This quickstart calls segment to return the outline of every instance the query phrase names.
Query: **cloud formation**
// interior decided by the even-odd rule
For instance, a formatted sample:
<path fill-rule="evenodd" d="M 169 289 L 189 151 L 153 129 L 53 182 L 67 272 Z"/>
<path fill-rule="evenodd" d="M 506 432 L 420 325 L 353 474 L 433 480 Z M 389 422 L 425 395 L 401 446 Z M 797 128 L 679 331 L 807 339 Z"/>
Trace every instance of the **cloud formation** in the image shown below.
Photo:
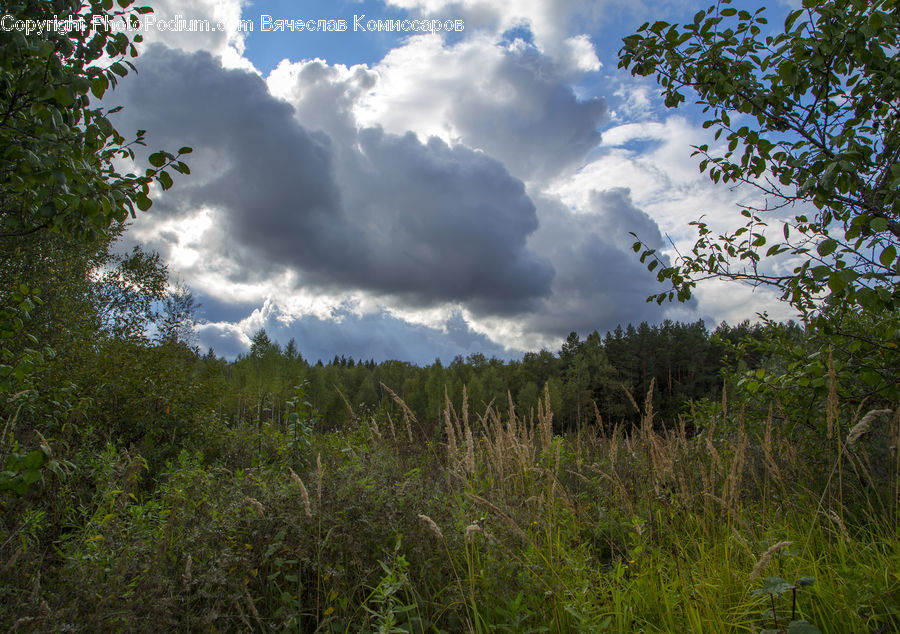
<path fill-rule="evenodd" d="M 232 358 L 248 351 L 252 334 L 261 328 L 265 329 L 270 338 L 284 345 L 292 338 L 296 340 L 302 356 L 308 361 L 314 363 L 319 360 L 327 363 L 336 356 L 344 356 L 358 360 L 399 360 L 427 366 L 439 358 L 445 365 L 458 355 L 467 356 L 474 353 L 481 353 L 488 357 L 511 358 L 516 353 L 500 346 L 481 334 L 474 332 L 459 313 L 454 313 L 442 328 L 410 323 L 385 311 L 361 315 L 343 308 L 326 318 L 314 315 L 307 315 L 297 318 L 285 314 L 275 302 L 269 300 L 238 322 L 221 321 L 204 323 L 197 329 L 198 339 L 203 348 L 212 347 L 218 356 Z"/>
<path fill-rule="evenodd" d="M 512 178 L 499 161 L 461 145 L 450 146 L 435 137 L 422 144 L 414 134 L 392 135 L 377 127 L 360 129 L 351 136 L 333 138 L 321 131 L 312 132 L 296 120 L 291 105 L 270 96 L 263 81 L 249 72 L 223 69 L 210 55 L 153 47 L 143 56 L 140 81 L 125 82 L 116 95 L 132 113 L 139 109 L 141 123 L 161 146 L 193 145 L 198 150 L 193 159 L 199 169 L 159 205 L 163 214 L 187 214 L 203 205 L 215 208 L 217 223 L 209 246 L 230 252 L 241 261 L 239 281 L 258 280 L 288 269 L 297 273 L 299 282 L 327 289 L 357 289 L 404 297 L 419 304 L 437 301 L 471 302 L 493 312 L 524 310 L 533 299 L 547 295 L 553 274 L 548 264 L 526 246 L 527 237 L 537 229 L 536 211 L 521 181 Z"/>
<path fill-rule="evenodd" d="M 438 36 L 420 36 L 391 51 L 375 69 L 380 77 L 378 89 L 360 101 L 357 113 L 362 122 L 375 122 L 394 132 L 413 130 L 423 137 L 434 135 L 480 149 L 499 160 L 516 176 L 525 180 L 542 180 L 576 168 L 600 141 L 599 127 L 607 117 L 606 102 L 598 97 L 579 100 L 558 64 L 521 39 L 505 45 L 496 43 L 490 38 L 473 38 L 448 47 Z"/>
<path fill-rule="evenodd" d="M 645 184 L 617 176 L 625 165 L 604 159 L 616 151 L 627 158 L 629 140 L 614 137 L 606 146 L 598 129 L 610 119 L 606 103 L 599 97 L 580 98 L 572 86 L 572 75 L 589 69 L 593 48 L 588 38 L 566 36 L 581 62 L 548 53 L 549 30 L 531 43 L 521 39 L 472 34 L 455 43 L 430 35 L 409 38 L 373 67 L 332 65 L 324 60 L 285 61 L 265 79 L 255 72 L 227 67 L 221 56 L 153 45 L 141 56 L 138 76 L 124 80 L 112 98 L 126 107 L 117 120 L 121 130 L 146 128 L 152 149 L 192 146 L 191 175 L 157 197 L 152 211 L 138 220 L 134 232 L 162 254 L 210 306 L 198 331 L 200 342 L 230 356 L 246 350 L 251 332 L 262 326 L 277 340 L 297 339 L 305 356 L 333 357 L 332 350 L 358 358 L 399 358 L 424 362 L 476 351 L 505 356 L 542 346 L 553 348 L 572 329 L 583 333 L 666 316 L 668 309 L 646 304 L 644 298 L 659 289 L 654 278 L 632 254 L 630 230 L 660 248 L 664 245 L 657 223 L 643 211 Z"/>

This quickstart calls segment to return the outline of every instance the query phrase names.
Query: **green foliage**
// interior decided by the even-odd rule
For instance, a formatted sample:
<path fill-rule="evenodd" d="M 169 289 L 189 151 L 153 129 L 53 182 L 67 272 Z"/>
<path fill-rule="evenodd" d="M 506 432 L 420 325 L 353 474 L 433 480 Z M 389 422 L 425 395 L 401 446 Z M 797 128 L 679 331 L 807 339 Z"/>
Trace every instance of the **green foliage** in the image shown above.
<path fill-rule="evenodd" d="M 791 596 L 791 611 L 786 631 L 790 634 L 821 634 L 819 629 L 804 619 L 797 619 L 797 592 L 799 588 L 812 586 L 815 581 L 814 577 L 801 577 L 793 584 L 778 576 L 770 576 L 763 581 L 763 587 L 755 589 L 750 594 L 754 596 L 767 596 L 771 603 L 771 609 L 767 609 L 763 614 L 764 617 L 773 621 L 775 626 L 775 630 L 764 630 L 771 634 L 778 634 L 786 630 L 779 629 L 779 621 L 776 609 L 776 599 L 789 592 Z"/>
<path fill-rule="evenodd" d="M 388 558 L 387 562 L 381 561 L 379 563 L 384 574 L 368 598 L 365 607 L 372 620 L 371 631 L 381 634 L 393 634 L 425 631 L 425 624 L 414 614 L 417 610 L 415 602 L 410 602 L 409 591 L 410 582 L 408 577 L 409 563 L 400 551 L 401 541 L 398 537 L 393 552 Z"/>
<path fill-rule="evenodd" d="M 0 473 L 0 492 L 12 491 L 19 495 L 24 495 L 33 483 L 37 482 L 42 477 L 41 470 L 48 462 L 48 455 L 42 448 L 33 450 L 27 453 L 14 451 L 8 456 L 5 470 Z"/>
<path fill-rule="evenodd" d="M 307 467 L 312 433 L 320 417 L 316 410 L 308 399 L 307 394 L 309 383 L 305 380 L 301 385 L 295 386 L 294 398 L 286 402 L 286 408 L 288 412 L 287 424 L 289 444 L 297 465 L 301 467 Z"/>
<path fill-rule="evenodd" d="M 47 351 L 38 349 L 39 340 L 25 330 L 25 323 L 30 317 L 36 306 L 42 303 L 37 293 L 23 283 L 9 294 L 8 298 L 0 308 L 0 396 L 20 392 L 29 389 L 28 379 L 42 362 Z"/>
<path fill-rule="evenodd" d="M 31 34 L 14 29 L 0 31 L 0 124 L 0 238 L 22 236 L 46 229 L 87 239 L 105 233 L 109 227 L 150 206 L 150 185 L 157 181 L 164 190 L 173 185 L 168 169 L 185 174 L 190 170 L 179 158 L 191 150 L 183 147 L 177 154 L 158 152 L 150 156 L 151 167 L 143 174 L 120 174 L 113 163 L 118 159 L 135 159 L 135 147 L 145 143 L 143 130 L 129 143 L 114 129 L 104 108 L 92 107 L 91 98 L 99 99 L 134 67 L 129 59 L 137 56 L 136 48 L 125 32 L 114 33 L 94 20 L 104 18 L 123 19 L 135 23 L 140 15 L 151 11 L 146 7 L 132 7 L 133 0 L 121 0 L 115 10 L 111 2 L 98 0 L 80 1 L 56 0 L 41 2 L 14 0 L 4 3 L 4 16 L 17 20 L 38 21 L 81 17 L 90 28 L 61 32 L 52 29 L 32 30 Z M 134 42 L 142 41 L 139 34 L 134 36 Z"/>
<path fill-rule="evenodd" d="M 724 135 L 725 147 L 696 146 L 701 168 L 714 181 L 746 183 L 758 189 L 768 202 L 764 209 L 744 208 L 744 225 L 731 234 L 716 235 L 702 219 L 695 222 L 700 236 L 692 250 L 670 267 L 638 240 L 633 248 L 658 271 L 659 281 L 671 283 L 671 290 L 652 297 L 658 301 L 689 298 L 698 280 L 713 277 L 770 285 L 803 314 L 816 313 L 827 302 L 874 315 L 895 314 L 900 306 L 900 195 L 900 117 L 896 105 L 900 99 L 900 60 L 895 53 L 900 43 L 900 26 L 896 0 L 806 0 L 803 9 L 790 12 L 782 30 L 769 30 L 763 8 L 752 13 L 734 8 L 728 0 L 698 12 L 692 23 L 678 26 L 662 22 L 644 24 L 635 35 L 625 38 L 619 65 L 636 75 L 656 77 L 668 107 L 677 107 L 692 92 L 710 117 L 703 126 L 714 129 L 716 141 Z M 766 257 L 790 256 L 797 265 L 789 275 L 761 268 Z M 781 223 L 775 212 L 799 205 L 792 219 Z M 773 222 L 779 225 L 776 236 L 765 231 Z"/>

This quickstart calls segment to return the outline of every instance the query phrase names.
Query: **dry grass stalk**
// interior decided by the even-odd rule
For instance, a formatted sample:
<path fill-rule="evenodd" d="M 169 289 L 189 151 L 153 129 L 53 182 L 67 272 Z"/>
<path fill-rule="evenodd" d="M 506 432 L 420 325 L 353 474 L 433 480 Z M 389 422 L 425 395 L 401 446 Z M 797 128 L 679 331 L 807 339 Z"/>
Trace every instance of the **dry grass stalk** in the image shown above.
<path fill-rule="evenodd" d="M 370 440 L 375 444 L 375 439 L 382 440 L 382 435 L 376 420 L 375 417 L 371 417 L 370 420 L 371 425 L 369 426 L 370 436 Z"/>
<path fill-rule="evenodd" d="M 770 402 L 764 435 L 761 442 L 767 473 L 773 477 L 778 483 L 783 483 L 782 474 L 774 455 L 773 446 L 773 438 L 772 434 L 774 407 Z"/>
<path fill-rule="evenodd" d="M 261 619 L 254 602 L 247 588 L 247 586 L 242 584 L 242 590 L 250 608 L 252 614 L 256 622 L 259 626 L 262 631 L 266 631 L 266 628 L 261 620 Z"/>
<path fill-rule="evenodd" d="M 304 507 L 304 511 L 307 517 L 312 517 L 312 513 L 311 509 L 310 500 L 307 489 L 301 478 L 289 467 L 289 470 L 292 480 L 300 487 L 301 497 Z"/>
<path fill-rule="evenodd" d="M 411 428 L 411 420 L 409 416 L 404 411 L 404 421 L 406 426 L 407 436 L 409 443 L 412 444 L 413 442 L 413 436 Z"/>
<path fill-rule="evenodd" d="M 605 429 L 603 421 L 602 416 L 597 405 L 596 401 L 592 400 L 596 423 L 596 427 L 600 432 L 601 434 L 605 433 Z"/>
<path fill-rule="evenodd" d="M 612 434 L 609 439 L 608 448 L 609 446 L 609 458 L 612 468 L 616 466 L 619 447 L 620 439 L 619 437 L 620 429 L 618 422 L 614 427 Z"/>
<path fill-rule="evenodd" d="M 243 609 L 239 601 L 234 597 L 233 601 L 238 612 L 239 617 L 242 622 L 245 626 L 247 631 L 253 631 L 253 627 L 247 619 Z"/>
<path fill-rule="evenodd" d="M 562 500 L 572 511 L 576 511 L 576 506 L 567 490 L 558 477 L 558 470 L 556 474 L 546 469 L 537 469 L 551 482 L 550 499 L 557 499 L 556 491 L 558 491 Z M 587 481 L 587 479 L 582 476 L 581 477 Z"/>
<path fill-rule="evenodd" d="M 445 387 L 445 406 L 443 414 L 445 431 L 447 437 L 448 455 L 448 466 L 452 468 L 458 452 L 457 435 L 451 416 L 453 412 L 449 396 Z"/>
<path fill-rule="evenodd" d="M 632 502 L 625 486 L 621 480 L 617 472 L 614 470 L 610 473 L 606 473 L 595 465 L 590 465 L 588 468 L 598 474 L 602 478 L 608 480 L 617 490 L 621 499 L 625 504 L 627 506 L 629 515 L 634 515 L 634 506 Z"/>
<path fill-rule="evenodd" d="M 192 579 L 192 557 L 190 553 L 189 553 L 186 561 L 185 570 L 182 577 L 184 585 L 186 591 L 188 591 L 190 587 Z"/>
<path fill-rule="evenodd" d="M 395 443 L 397 439 L 395 426 L 389 412 L 386 412 L 389 424 L 389 427 L 391 434 L 392 439 Z"/>
<path fill-rule="evenodd" d="M 721 498 L 710 493 L 706 493 L 705 496 L 721 505 L 723 509 L 727 511 L 734 522 L 744 528 L 747 532 L 751 532 L 751 528 L 732 505 L 730 504 L 728 500 Z"/>
<path fill-rule="evenodd" d="M 2 434 L 0 434 L 0 447 L 2 447 L 4 441 L 9 430 L 14 427 L 16 421 L 21 410 L 22 406 L 20 405 L 12 415 L 7 418 Z M 20 393 L 13 396 L 10 400 L 14 400 Z"/>
<path fill-rule="evenodd" d="M 455 433 L 455 437 L 460 440 L 461 440 L 463 436 L 461 423 L 459 415 L 456 412 L 450 399 L 446 386 L 445 387 L 445 402 L 450 415 L 450 420 L 453 426 Z M 463 407 L 467 407 L 466 400 L 466 389 L 463 385 Z"/>
<path fill-rule="evenodd" d="M 332 385 L 340 396 L 348 410 L 350 415 L 350 422 L 354 426 L 357 420 L 356 415 L 352 407 L 347 399 L 336 383 Z"/>
<path fill-rule="evenodd" d="M 846 527 L 843 521 L 839 515 L 832 510 L 830 510 L 827 515 L 838 527 L 840 529 L 841 533 L 845 540 L 849 541 L 850 537 Z"/>
<path fill-rule="evenodd" d="M 646 430 L 650 433 L 652 433 L 654 413 L 653 410 L 653 393 L 656 379 L 654 376 L 651 380 L 645 400 L 644 413 L 642 419 L 642 431 Z"/>
<path fill-rule="evenodd" d="M 468 403 L 467 386 L 463 384 L 462 402 L 461 407 L 462 421 L 460 429 L 460 437 L 462 437 L 462 430 L 469 427 L 469 412 Z"/>
<path fill-rule="evenodd" d="M 254 508 L 261 517 L 265 517 L 265 511 L 263 505 L 259 501 L 254 498 L 250 497 L 246 497 L 245 500 L 248 503 Z"/>
<path fill-rule="evenodd" d="M 727 387 L 727 380 L 723 379 L 722 396 L 721 405 L 722 413 L 723 417 L 726 417 L 728 412 Z"/>
<path fill-rule="evenodd" d="M 414 414 L 402 398 L 382 382 L 381 385 L 388 393 L 395 402 L 400 406 L 404 416 L 404 420 L 406 424 L 409 443 L 413 443 L 413 438 L 411 428 L 411 422 L 416 422 L 418 425 L 418 421 Z"/>
<path fill-rule="evenodd" d="M 425 523 L 433 534 L 440 539 L 443 539 L 443 535 L 441 530 L 437 524 L 429 517 L 423 514 L 418 514 L 417 517 Z"/>
<path fill-rule="evenodd" d="M 715 469 L 721 468 L 722 462 L 718 452 L 715 447 L 713 443 L 710 435 L 706 435 L 705 442 L 708 453 L 712 459 L 712 464 Z"/>
<path fill-rule="evenodd" d="M 738 500 L 743 471 L 746 460 L 746 453 L 749 443 L 747 434 L 745 432 L 742 417 L 741 418 L 737 441 L 733 447 L 734 453 L 727 480 L 724 494 L 729 503 L 733 505 Z"/>
<path fill-rule="evenodd" d="M 41 442 L 41 446 L 51 460 L 53 458 L 53 454 L 52 449 L 49 443 L 39 430 L 35 429 L 34 428 L 34 432 L 38 437 Z"/>
<path fill-rule="evenodd" d="M 464 466 L 465 466 L 466 473 L 470 475 L 475 473 L 475 467 L 474 446 L 475 442 L 473 436 L 470 426 L 465 425 L 465 431 L 466 449 Z"/>
<path fill-rule="evenodd" d="M 880 416 L 888 416 L 892 414 L 892 410 L 886 409 L 880 410 L 872 410 L 865 415 L 849 432 L 846 441 L 846 445 L 850 447 L 854 446 L 864 434 L 868 432 L 873 421 Z"/>
<path fill-rule="evenodd" d="M 526 541 L 530 541 L 528 536 L 516 523 L 511 517 L 492 503 L 485 499 L 469 492 L 465 492 L 466 496 L 485 506 L 497 514 L 500 519 L 512 529 L 518 535 Z"/>
<path fill-rule="evenodd" d="M 829 440 L 833 438 L 835 422 L 838 414 L 837 379 L 833 361 L 833 354 L 829 350 L 828 365 L 828 375 L 829 379 L 828 388 L 828 393 L 826 407 L 827 437 Z"/>
<path fill-rule="evenodd" d="M 545 386 L 543 405 L 540 398 L 538 401 L 538 422 L 540 430 L 541 445 L 542 451 L 548 451 L 551 445 L 553 436 L 552 427 L 552 416 L 550 401 L 549 382 Z"/>
<path fill-rule="evenodd" d="M 479 522 L 481 522 L 484 520 L 480 520 L 469 525 L 468 525 L 465 531 L 465 539 L 467 543 L 471 543 L 474 539 L 476 534 L 480 534 L 485 535 L 483 527 Z"/>
<path fill-rule="evenodd" d="M 782 541 L 772 546 L 764 553 L 751 572 L 749 579 L 753 580 L 757 578 L 768 564 L 774 555 L 779 551 L 788 546 L 792 545 L 792 542 L 786 541 Z"/>
<path fill-rule="evenodd" d="M 625 393 L 629 401 L 632 405 L 637 413 L 641 415 L 641 410 L 639 406 L 629 390 L 624 383 L 619 383 L 619 385 Z"/>
<path fill-rule="evenodd" d="M 321 504 L 322 496 L 322 489 L 323 483 L 324 471 L 321 459 L 321 453 L 317 454 L 316 463 L 317 491 L 317 499 L 319 504 Z"/>

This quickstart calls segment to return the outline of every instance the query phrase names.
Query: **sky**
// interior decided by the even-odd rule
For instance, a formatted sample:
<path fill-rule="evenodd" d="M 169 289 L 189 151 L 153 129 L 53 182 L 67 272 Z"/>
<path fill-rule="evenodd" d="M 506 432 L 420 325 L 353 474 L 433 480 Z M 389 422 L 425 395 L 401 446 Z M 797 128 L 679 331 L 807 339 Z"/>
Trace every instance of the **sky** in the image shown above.
<path fill-rule="evenodd" d="M 738 204 L 752 200 L 753 192 L 713 184 L 699 169 L 690 146 L 713 142 L 697 106 L 666 110 L 654 82 L 616 68 L 621 41 L 645 21 L 685 22 L 708 4 L 677 0 L 612 1 L 608 0 L 338 0 L 324 1 L 160 0 L 153 3 L 155 24 L 145 23 L 137 70 L 105 98 L 104 106 L 124 106 L 113 120 L 121 133 L 147 129 L 148 152 L 191 145 L 190 176 L 177 176 L 174 189 L 156 192 L 152 209 L 135 219 L 119 248 L 140 244 L 163 255 L 174 281 L 189 286 L 199 304 L 195 344 L 230 359 L 248 351 L 252 335 L 261 328 L 283 346 L 292 338 L 305 359 L 397 359 L 423 365 L 476 353 L 511 359 L 541 348 L 557 351 L 567 335 L 668 320 L 736 323 L 762 312 L 784 319 L 792 314 L 771 292 L 723 282 L 703 283 L 690 303 L 657 305 L 644 299 L 664 289 L 632 252 L 633 233 L 669 257 L 693 245 L 694 230 L 687 224 L 703 215 L 713 228 L 735 228 L 740 220 Z M 370 20 L 436 20 L 455 28 L 430 34 L 367 29 Z M 305 24 L 345 20 L 346 31 L 309 32 Z M 779 25 L 793 0 L 771 0 L 771 23 Z M 224 25 L 218 32 L 189 31 L 190 19 Z M 279 20 L 303 20 L 304 30 L 273 30 Z"/>

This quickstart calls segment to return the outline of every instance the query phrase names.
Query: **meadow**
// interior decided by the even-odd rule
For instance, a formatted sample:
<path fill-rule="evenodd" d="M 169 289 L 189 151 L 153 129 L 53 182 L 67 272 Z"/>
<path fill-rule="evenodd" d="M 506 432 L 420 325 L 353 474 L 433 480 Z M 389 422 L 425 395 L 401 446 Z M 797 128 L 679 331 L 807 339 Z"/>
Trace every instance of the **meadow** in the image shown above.
<path fill-rule="evenodd" d="M 600 414 L 577 429 L 556 430 L 548 388 L 528 412 L 518 411 L 512 399 L 477 406 L 463 393 L 445 396 L 438 419 L 422 420 L 386 385 L 389 404 L 375 411 L 346 405 L 346 419 L 331 428 L 316 417 L 302 385 L 278 418 L 235 423 L 213 415 L 196 422 L 191 442 L 174 441 L 172 458 L 154 466 L 132 448 L 110 443 L 67 477 L 49 478 L 22 498 L 4 497 L 4 523 L 1 617 L 8 631 L 574 632 L 893 632 L 900 626 L 900 542 L 898 538 L 898 415 L 895 410 L 860 411 L 845 419 L 833 372 L 823 434 L 781 433 L 784 423 L 774 402 L 763 416 L 750 416 L 742 403 L 698 401 L 675 421 L 659 420 L 653 409 L 655 380 L 641 402 L 631 399 L 640 421 L 633 425 L 606 423 Z"/>

